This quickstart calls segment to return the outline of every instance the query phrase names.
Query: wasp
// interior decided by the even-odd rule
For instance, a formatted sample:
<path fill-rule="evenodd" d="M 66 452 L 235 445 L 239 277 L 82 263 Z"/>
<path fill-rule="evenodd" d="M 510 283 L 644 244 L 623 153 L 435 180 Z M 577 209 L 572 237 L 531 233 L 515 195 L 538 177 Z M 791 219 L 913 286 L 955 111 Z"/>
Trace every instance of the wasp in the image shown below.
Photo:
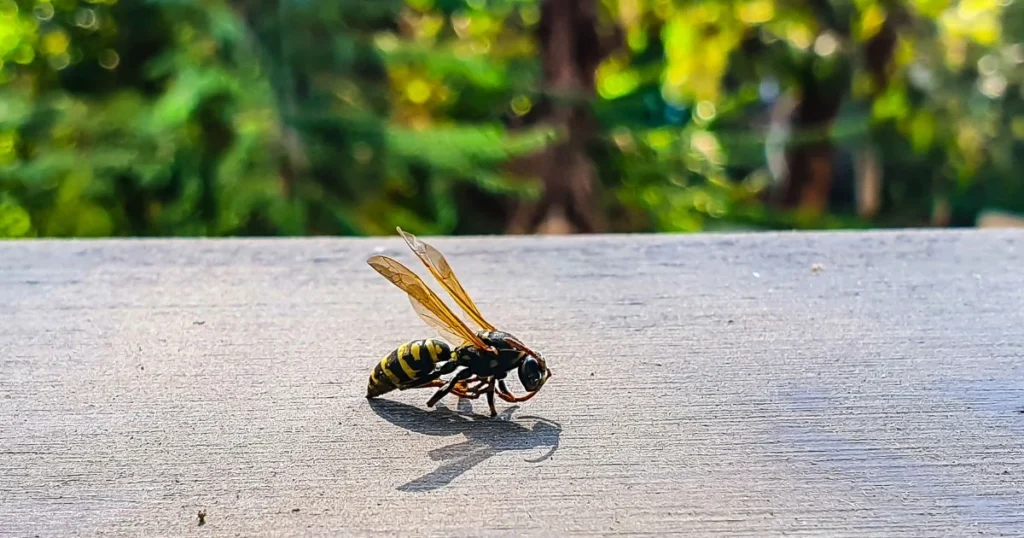
<path fill-rule="evenodd" d="M 507 402 L 523 402 L 533 397 L 552 375 L 543 357 L 510 333 L 497 329 L 485 319 L 459 281 L 445 257 L 440 251 L 398 227 L 397 231 L 409 247 L 446 291 L 477 326 L 475 332 L 461 319 L 412 271 L 400 262 L 383 255 L 373 255 L 366 261 L 370 266 L 406 293 L 416 314 L 444 339 L 426 338 L 403 344 L 382 358 L 372 370 L 368 381 L 366 398 L 372 399 L 392 391 L 419 388 L 438 388 L 426 404 L 431 408 L 450 392 L 461 398 L 475 399 L 486 393 L 491 418 L 496 416 L 495 395 Z M 507 373 L 517 370 L 519 379 L 528 394 L 516 397 L 508 388 L 505 381 Z M 453 373 L 453 377 L 445 382 L 441 377 Z"/>

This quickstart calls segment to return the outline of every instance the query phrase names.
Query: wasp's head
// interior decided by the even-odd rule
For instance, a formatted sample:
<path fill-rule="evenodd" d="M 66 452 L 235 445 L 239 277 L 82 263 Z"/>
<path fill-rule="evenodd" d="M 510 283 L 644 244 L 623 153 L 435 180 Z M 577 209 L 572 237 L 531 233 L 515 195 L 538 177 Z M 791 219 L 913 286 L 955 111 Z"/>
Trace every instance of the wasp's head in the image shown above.
<path fill-rule="evenodd" d="M 511 346 L 521 351 L 523 355 L 518 365 L 517 370 L 518 376 L 523 388 L 529 392 L 536 392 L 542 387 L 551 376 L 551 372 L 542 356 L 538 353 L 530 349 L 517 340 L 513 340 Z"/>
<path fill-rule="evenodd" d="M 541 388 L 550 374 L 543 362 L 543 359 L 539 359 L 532 356 L 528 356 L 520 362 L 518 369 L 518 376 L 525 390 L 531 392 L 535 392 Z"/>
<path fill-rule="evenodd" d="M 541 388 L 551 376 L 551 372 L 542 356 L 525 345 L 517 338 L 508 333 L 495 331 L 486 334 L 483 338 L 485 342 L 494 346 L 501 355 L 512 359 L 511 363 L 517 368 L 518 377 L 524 389 L 530 392 L 535 392 Z"/>

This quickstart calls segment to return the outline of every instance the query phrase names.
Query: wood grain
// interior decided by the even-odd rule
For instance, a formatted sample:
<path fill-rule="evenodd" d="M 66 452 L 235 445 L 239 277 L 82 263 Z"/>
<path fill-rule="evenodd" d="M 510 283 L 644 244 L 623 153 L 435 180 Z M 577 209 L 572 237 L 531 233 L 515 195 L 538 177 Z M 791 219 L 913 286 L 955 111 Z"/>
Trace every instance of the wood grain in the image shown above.
<path fill-rule="evenodd" d="M 10 242 L 0 246 L 0 536 L 26 536 L 560 535 L 899 536 L 1021 535 L 1024 528 L 1024 234 L 1015 230 L 806 234 L 434 238 L 487 316 L 546 354 L 556 375 L 539 396 L 515 409 L 499 401 L 500 420 L 487 420 L 485 402 L 454 402 L 429 411 L 426 390 L 392 394 L 372 405 L 363 397 L 369 370 L 379 358 L 404 341 L 432 335 L 400 292 L 365 264 L 366 257 L 383 251 L 427 276 L 398 238 L 351 239 Z"/>

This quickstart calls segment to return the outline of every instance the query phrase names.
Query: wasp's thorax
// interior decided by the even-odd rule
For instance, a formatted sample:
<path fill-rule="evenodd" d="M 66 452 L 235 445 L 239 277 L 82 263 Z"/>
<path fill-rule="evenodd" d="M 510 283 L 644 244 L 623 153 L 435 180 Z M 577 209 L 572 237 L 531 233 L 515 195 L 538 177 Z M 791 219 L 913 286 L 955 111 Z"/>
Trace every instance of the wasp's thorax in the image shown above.
<path fill-rule="evenodd" d="M 530 392 L 534 392 L 540 389 L 550 375 L 549 371 L 543 358 L 532 352 L 515 337 L 508 333 L 500 331 L 482 331 L 477 334 L 483 341 L 497 351 L 497 358 L 492 354 L 471 346 L 458 350 L 479 366 L 475 369 L 480 373 L 481 369 L 488 371 L 488 375 L 497 375 L 504 377 L 503 373 L 516 369 L 519 379 L 525 389 Z"/>
<path fill-rule="evenodd" d="M 497 375 L 517 368 L 528 354 L 515 346 L 513 342 L 519 341 L 507 333 L 496 331 L 481 331 L 476 334 L 492 349 L 481 349 L 473 345 L 466 345 L 458 347 L 454 351 L 460 362 L 472 364 L 477 375 Z M 493 351 L 497 352 L 496 356 Z"/>

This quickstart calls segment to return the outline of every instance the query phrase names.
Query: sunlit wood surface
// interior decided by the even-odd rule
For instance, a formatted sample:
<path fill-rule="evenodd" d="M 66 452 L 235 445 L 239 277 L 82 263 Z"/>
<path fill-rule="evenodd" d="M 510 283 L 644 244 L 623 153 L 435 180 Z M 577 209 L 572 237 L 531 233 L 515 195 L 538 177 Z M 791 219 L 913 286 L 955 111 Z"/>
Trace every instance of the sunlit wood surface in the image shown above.
<path fill-rule="evenodd" d="M 539 396 L 490 420 L 483 400 L 426 409 L 426 390 L 390 394 L 372 406 L 364 397 L 367 376 L 378 358 L 405 341 L 434 334 L 414 314 L 406 297 L 364 263 L 372 253 L 386 252 L 428 276 L 398 237 L 364 239 L 9 242 L 0 246 L 0 536 L 64 536 L 529 535 L 960 536 L 1024 534 L 1024 232 L 976 231 L 602 237 L 424 238 L 443 250 L 486 316 L 547 355 L 555 375 Z"/>

